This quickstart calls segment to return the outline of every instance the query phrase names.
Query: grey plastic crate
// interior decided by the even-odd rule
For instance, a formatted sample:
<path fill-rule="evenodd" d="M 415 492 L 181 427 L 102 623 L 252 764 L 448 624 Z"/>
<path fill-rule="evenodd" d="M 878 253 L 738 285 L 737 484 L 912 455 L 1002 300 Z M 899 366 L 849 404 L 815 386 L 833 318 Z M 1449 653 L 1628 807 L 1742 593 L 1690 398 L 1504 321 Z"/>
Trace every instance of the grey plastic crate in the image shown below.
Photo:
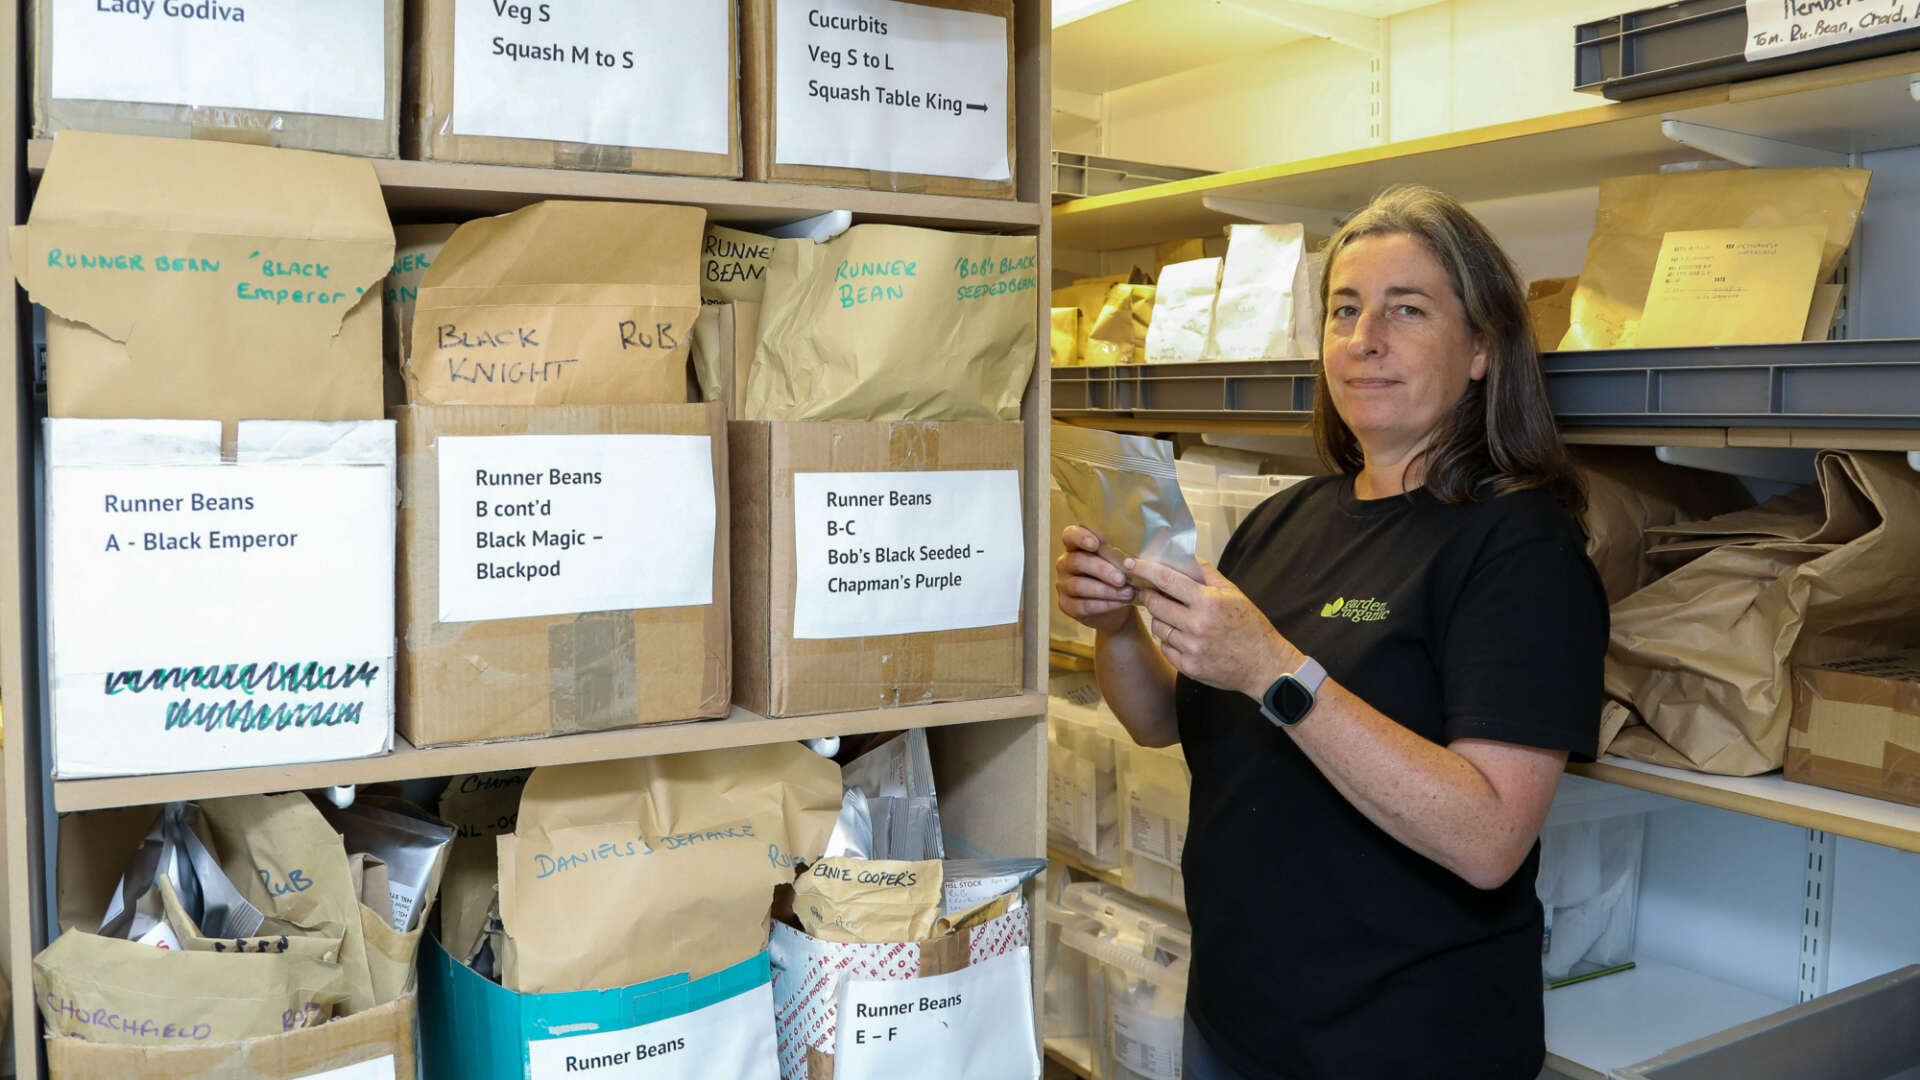
<path fill-rule="evenodd" d="M 1575 29 L 1575 88 L 1584 91 L 1597 91 L 1609 99 L 1624 100 L 1846 62 L 1920 48 L 1920 26 L 1749 63 L 1744 55 L 1748 27 L 1744 0 L 1681 0 L 1578 25 Z"/>
<path fill-rule="evenodd" d="M 1065 413 L 1127 412 L 1136 415 L 1173 414 L 1253 414 L 1263 418 L 1305 419 L 1311 412 L 1318 363 L 1307 360 L 1056 367 L 1052 369 L 1054 411 Z"/>
<path fill-rule="evenodd" d="M 1181 180 L 1214 175 L 1207 171 L 1107 158 L 1055 150 L 1053 154 L 1053 198 L 1055 202 L 1107 194 Z"/>

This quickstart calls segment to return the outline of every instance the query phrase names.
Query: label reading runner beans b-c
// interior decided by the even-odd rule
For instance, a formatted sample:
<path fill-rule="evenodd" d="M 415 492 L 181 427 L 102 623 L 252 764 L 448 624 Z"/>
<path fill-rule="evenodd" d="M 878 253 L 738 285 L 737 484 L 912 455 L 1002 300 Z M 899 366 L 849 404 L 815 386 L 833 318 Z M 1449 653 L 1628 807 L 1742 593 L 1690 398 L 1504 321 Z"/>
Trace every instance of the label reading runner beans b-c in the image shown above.
<path fill-rule="evenodd" d="M 711 438 L 704 435 L 523 435 L 439 438 L 439 622 L 462 622 L 590 612 L 711 604 L 716 514 Z"/>
<path fill-rule="evenodd" d="M 1017 621 L 1025 556 L 1018 473 L 1014 470 L 867 473 L 798 473 L 793 477 L 796 572 L 793 638 L 832 639 L 1000 626 Z"/>

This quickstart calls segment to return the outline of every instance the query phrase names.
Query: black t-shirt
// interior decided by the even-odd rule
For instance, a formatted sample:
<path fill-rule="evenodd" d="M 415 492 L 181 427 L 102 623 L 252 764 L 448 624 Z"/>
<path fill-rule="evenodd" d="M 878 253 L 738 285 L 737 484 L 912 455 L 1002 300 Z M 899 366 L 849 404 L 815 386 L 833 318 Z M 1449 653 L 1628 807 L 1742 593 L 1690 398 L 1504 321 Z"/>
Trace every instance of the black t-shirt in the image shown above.
<path fill-rule="evenodd" d="M 1484 892 L 1386 834 L 1346 801 L 1284 731 L 1265 720 L 1251 698 L 1180 678 L 1176 691 L 1180 734 L 1192 775 L 1191 815 L 1183 861 L 1194 952 L 1187 1008 L 1209 1045 L 1248 1079 L 1359 1080 L 1408 1077 L 1533 1080 L 1544 1056 L 1540 961 L 1543 919 L 1534 891 L 1539 846 L 1505 885 Z M 1518 492 L 1464 504 L 1444 504 L 1420 490 L 1410 497 L 1358 500 L 1350 476 L 1313 478 L 1273 497 L 1250 514 L 1222 553 L 1220 570 L 1254 600 L 1281 633 L 1373 708 L 1429 740 L 1488 739 L 1591 756 L 1596 752 L 1607 614 L 1604 592 L 1572 519 L 1543 491 Z"/>

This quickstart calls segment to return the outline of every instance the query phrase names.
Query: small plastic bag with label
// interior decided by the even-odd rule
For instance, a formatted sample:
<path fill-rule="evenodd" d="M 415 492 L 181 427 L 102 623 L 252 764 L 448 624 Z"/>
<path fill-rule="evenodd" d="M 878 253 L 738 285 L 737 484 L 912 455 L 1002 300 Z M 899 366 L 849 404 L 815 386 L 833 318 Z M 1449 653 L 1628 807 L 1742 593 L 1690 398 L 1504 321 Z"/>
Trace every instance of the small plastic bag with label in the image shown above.
<path fill-rule="evenodd" d="M 402 933 L 415 929 L 420 915 L 435 898 L 421 895 L 434 885 L 454 838 L 453 826 L 397 799 L 366 795 L 344 809 L 320 803 L 321 812 L 342 837 L 349 853 L 366 853 L 386 863 L 390 894 L 390 923 Z"/>
<path fill-rule="evenodd" d="M 849 788 L 859 788 L 867 799 L 872 831 L 872 849 L 868 857 L 877 860 L 919 861 L 944 859 L 945 851 L 925 730 L 914 728 L 863 755 L 843 768 L 843 783 Z"/>

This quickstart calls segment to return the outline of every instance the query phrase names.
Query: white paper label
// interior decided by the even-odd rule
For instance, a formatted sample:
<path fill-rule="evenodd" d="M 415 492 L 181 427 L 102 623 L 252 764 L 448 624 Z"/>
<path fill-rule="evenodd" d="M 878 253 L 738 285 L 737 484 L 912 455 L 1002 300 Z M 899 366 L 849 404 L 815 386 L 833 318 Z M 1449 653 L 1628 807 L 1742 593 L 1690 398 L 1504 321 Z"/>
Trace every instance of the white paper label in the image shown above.
<path fill-rule="evenodd" d="M 1748 31 L 1744 56 L 1750 62 L 1920 26 L 1920 7 L 1911 0 L 1746 0 Z"/>
<path fill-rule="evenodd" d="M 877 981 L 848 978 L 842 985 L 838 1002 L 835 1053 L 835 1080 L 1033 1080 L 1040 1076 L 1040 1064 L 1035 1043 L 1030 952 L 1025 947 L 947 974 L 905 981 Z"/>
<path fill-rule="evenodd" d="M 729 153 L 732 122 L 730 103 L 733 47 L 729 3 L 679 0 L 455 0 L 452 133 L 723 154 Z"/>
<path fill-rule="evenodd" d="M 1111 1005 L 1111 1043 L 1115 1062 L 1145 1080 L 1181 1080 L 1183 1023 L 1181 1016 L 1163 1017 L 1116 1002 Z"/>
<path fill-rule="evenodd" d="M 417 901 L 419 891 L 417 887 L 390 881 L 391 923 L 395 929 L 404 933 L 411 929 L 414 911 Z"/>
<path fill-rule="evenodd" d="M 659 435 L 522 435 L 439 438 L 439 621 L 448 623 L 577 613 L 711 604 L 716 514 L 711 439 L 707 436 Z"/>
<path fill-rule="evenodd" d="M 157 948 L 166 951 L 181 951 L 181 944 L 171 927 L 164 919 L 153 924 L 146 933 L 136 939 L 137 943 Z"/>
<path fill-rule="evenodd" d="M 775 1080 L 779 1077 L 771 983 L 686 1015 L 627 1029 L 528 1042 L 527 1080 L 706 1080 L 717 1076 L 745 1080 Z"/>
<path fill-rule="evenodd" d="M 54 99 L 100 100 L 250 109 L 381 120 L 386 110 L 386 24 L 384 0 L 329 0 L 325 3 L 247 0 L 50 0 L 52 23 L 51 93 Z"/>
<path fill-rule="evenodd" d="M 1075 756 L 1061 749 L 1057 745 L 1050 748 L 1049 760 L 1048 819 L 1049 831 L 1077 842 L 1075 824 Z"/>
<path fill-rule="evenodd" d="M 940 631 L 1004 625 L 1018 620 L 1025 549 L 1022 535 L 1019 477 L 1016 470 L 877 473 L 798 473 L 794 475 L 794 518 L 796 561 L 793 638 L 829 639 Z"/>
<path fill-rule="evenodd" d="M 1133 853 L 1178 869 L 1183 851 L 1186 832 L 1186 824 L 1144 809 L 1136 797 L 1130 804 L 1130 822 L 1125 846 Z"/>
<path fill-rule="evenodd" d="M 377 1059 L 303 1076 L 300 1080 L 397 1080 L 395 1056 L 388 1055 Z"/>
<path fill-rule="evenodd" d="M 364 756 L 385 751 L 391 736 L 394 585 L 393 480 L 384 466 L 199 465 L 50 468 L 48 535 L 56 764 L 62 776 L 134 774 L 229 768 Z"/>
<path fill-rule="evenodd" d="M 1002 181 L 1010 177 L 1008 153 L 1008 26 L 1005 17 L 883 0 L 778 0 L 776 35 L 776 162 L 786 164 L 840 167 Z"/>

